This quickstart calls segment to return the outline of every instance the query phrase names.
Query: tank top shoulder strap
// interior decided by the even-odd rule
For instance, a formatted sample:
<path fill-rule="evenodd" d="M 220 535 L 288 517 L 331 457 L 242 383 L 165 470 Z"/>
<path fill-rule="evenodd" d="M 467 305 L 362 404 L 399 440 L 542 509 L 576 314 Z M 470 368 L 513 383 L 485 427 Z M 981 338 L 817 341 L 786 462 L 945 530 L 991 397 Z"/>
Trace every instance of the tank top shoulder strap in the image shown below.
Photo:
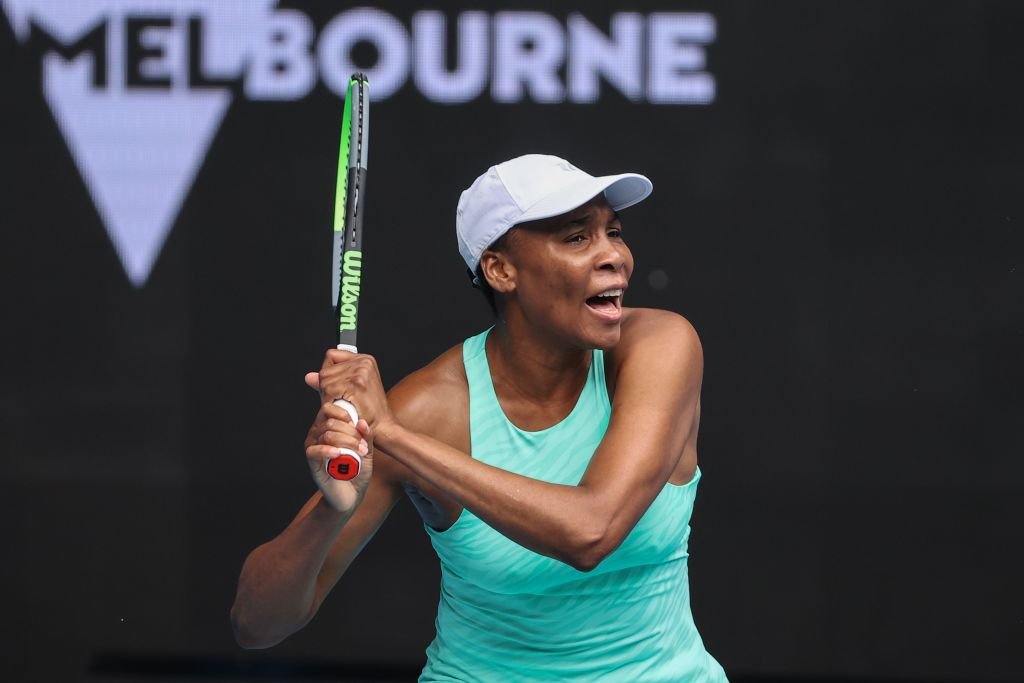
<path fill-rule="evenodd" d="M 476 446 L 481 435 L 495 429 L 506 429 L 507 421 L 494 393 L 486 352 L 486 340 L 492 328 L 488 328 L 482 332 L 465 340 L 463 346 L 463 361 L 468 383 L 469 401 L 470 435 L 471 439 L 470 454 L 479 459 L 483 455 Z"/>
<path fill-rule="evenodd" d="M 595 349 L 592 356 L 590 372 L 588 379 L 588 388 L 592 387 L 595 394 L 595 399 L 603 412 L 610 413 L 610 398 L 606 378 L 605 360 L 602 349 Z"/>

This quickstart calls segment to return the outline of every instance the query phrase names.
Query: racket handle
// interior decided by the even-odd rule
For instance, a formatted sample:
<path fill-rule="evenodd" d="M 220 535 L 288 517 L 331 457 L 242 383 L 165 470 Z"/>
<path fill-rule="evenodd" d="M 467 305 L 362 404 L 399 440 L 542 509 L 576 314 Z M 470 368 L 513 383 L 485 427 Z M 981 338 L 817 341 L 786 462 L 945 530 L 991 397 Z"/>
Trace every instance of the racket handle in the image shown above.
<path fill-rule="evenodd" d="M 362 459 L 360 455 L 351 449 L 341 448 L 338 455 L 325 461 L 325 468 L 328 475 L 337 480 L 350 480 L 356 477 L 360 470 Z M 348 413 L 354 427 L 359 422 L 358 412 L 353 404 L 343 399 L 334 400 L 334 405 L 343 408 Z M 337 348 L 354 353 L 358 352 L 355 346 L 343 344 L 339 344 Z"/>

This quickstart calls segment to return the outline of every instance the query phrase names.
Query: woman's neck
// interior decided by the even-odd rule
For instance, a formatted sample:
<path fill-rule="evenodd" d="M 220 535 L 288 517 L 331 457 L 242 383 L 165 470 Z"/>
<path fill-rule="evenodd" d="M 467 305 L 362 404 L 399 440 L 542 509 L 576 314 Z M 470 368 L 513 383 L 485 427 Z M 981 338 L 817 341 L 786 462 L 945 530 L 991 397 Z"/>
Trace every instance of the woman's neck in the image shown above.
<path fill-rule="evenodd" d="M 592 350 L 571 347 L 551 337 L 546 338 L 530 327 L 499 317 L 487 341 L 487 356 L 495 389 L 501 398 L 521 398 L 535 403 L 574 404 L 586 379 L 592 356 Z"/>

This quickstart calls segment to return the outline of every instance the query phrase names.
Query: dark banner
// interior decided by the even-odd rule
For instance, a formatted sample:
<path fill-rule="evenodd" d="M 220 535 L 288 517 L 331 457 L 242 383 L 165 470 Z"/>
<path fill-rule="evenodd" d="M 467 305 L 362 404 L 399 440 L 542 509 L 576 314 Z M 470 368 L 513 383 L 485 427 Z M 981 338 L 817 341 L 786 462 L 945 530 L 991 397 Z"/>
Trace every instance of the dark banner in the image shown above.
<path fill-rule="evenodd" d="M 343 90 L 351 72 L 368 73 L 372 102 L 359 349 L 376 355 L 388 386 L 491 323 L 490 309 L 467 279 L 453 233 L 457 196 L 490 165 L 527 152 L 554 153 L 595 174 L 640 171 L 655 182 L 651 199 L 622 212 L 626 238 L 637 260 L 626 305 L 668 308 L 688 317 L 702 337 L 705 355 L 700 452 L 703 479 L 692 526 L 690 576 L 694 616 L 708 648 L 734 678 L 781 676 L 1009 681 L 1024 677 L 1024 510 L 1022 226 L 1024 222 L 1023 6 L 1013 2 L 802 2 L 495 4 L 372 5 L 234 0 L 1 0 L 0 53 L 5 93 L 0 119 L 4 244 L 0 257 L 4 308 L 0 371 L 0 495 L 4 502 L 5 667 L 16 680 L 83 680 L 132 662 L 188 675 L 190 661 L 249 671 L 280 662 L 416 672 L 432 635 L 440 571 L 421 523 L 409 503 L 401 503 L 309 626 L 272 651 L 244 653 L 233 642 L 228 616 L 240 565 L 250 549 L 279 533 L 313 491 L 301 445 L 318 400 L 302 381 L 332 343 L 330 232 Z"/>

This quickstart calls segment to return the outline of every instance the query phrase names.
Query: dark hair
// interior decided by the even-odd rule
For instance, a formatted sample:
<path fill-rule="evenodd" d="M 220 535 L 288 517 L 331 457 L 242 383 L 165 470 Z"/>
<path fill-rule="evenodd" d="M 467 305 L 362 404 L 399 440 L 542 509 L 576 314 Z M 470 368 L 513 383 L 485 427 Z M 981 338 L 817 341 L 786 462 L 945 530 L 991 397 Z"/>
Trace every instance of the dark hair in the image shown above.
<path fill-rule="evenodd" d="M 471 278 L 475 278 L 473 281 L 475 287 L 481 291 L 493 313 L 497 316 L 496 294 L 487 281 L 482 272 L 482 267 L 478 264 L 475 273 L 470 273 Z M 512 227 L 490 245 L 485 251 L 500 251 L 506 248 L 509 234 L 511 233 L 515 226 Z"/>

